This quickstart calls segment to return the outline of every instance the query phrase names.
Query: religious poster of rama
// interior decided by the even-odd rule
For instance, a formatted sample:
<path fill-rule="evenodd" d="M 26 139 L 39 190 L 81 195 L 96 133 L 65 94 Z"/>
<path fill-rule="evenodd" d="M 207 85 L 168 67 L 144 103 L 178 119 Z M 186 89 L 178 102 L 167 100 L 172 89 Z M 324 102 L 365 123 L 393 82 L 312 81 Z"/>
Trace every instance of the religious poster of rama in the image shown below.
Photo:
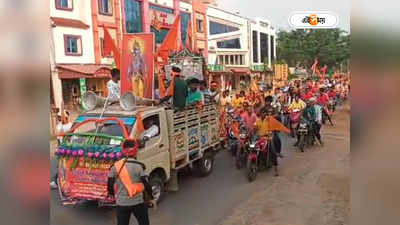
<path fill-rule="evenodd" d="M 138 33 L 136 34 L 124 34 L 123 41 L 123 49 L 121 61 L 121 92 L 124 93 L 128 91 L 132 91 L 135 96 L 149 98 L 153 97 L 154 64 L 153 59 L 154 48 L 155 44 L 154 33 Z"/>

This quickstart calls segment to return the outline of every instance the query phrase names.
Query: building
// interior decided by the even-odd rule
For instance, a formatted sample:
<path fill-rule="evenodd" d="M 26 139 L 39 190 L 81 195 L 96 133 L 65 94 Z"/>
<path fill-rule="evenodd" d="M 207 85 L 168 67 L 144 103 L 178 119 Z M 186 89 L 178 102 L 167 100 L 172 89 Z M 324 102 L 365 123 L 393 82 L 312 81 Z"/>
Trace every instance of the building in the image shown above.
<path fill-rule="evenodd" d="M 208 32 L 208 68 L 210 72 L 211 79 L 221 83 L 223 88 L 230 89 L 241 89 L 247 87 L 250 83 L 252 77 L 259 76 L 263 79 L 270 69 L 273 60 L 276 54 L 275 35 L 275 31 L 268 20 L 260 19 L 251 20 L 236 13 L 229 12 L 213 6 L 208 6 L 207 14 Z"/>
<path fill-rule="evenodd" d="M 97 93 L 102 96 L 106 96 L 106 82 L 111 78 L 110 71 L 113 60 L 111 56 L 107 56 L 103 54 L 103 47 L 104 27 L 107 27 L 112 37 L 117 45 L 121 46 L 121 37 L 120 2 L 117 0 L 92 0 L 88 1 L 68 0 L 50 0 L 50 16 L 51 26 L 52 52 L 53 61 L 51 77 L 55 107 L 59 108 L 64 107 L 71 110 L 79 110 L 81 95 L 88 89 Z"/>
<path fill-rule="evenodd" d="M 274 28 L 268 20 L 264 19 L 257 18 L 257 19 L 250 21 L 250 31 L 249 35 L 251 36 L 251 69 L 254 74 L 265 75 L 265 72 L 271 71 L 272 67 L 272 63 L 276 58 L 276 33 Z M 266 76 L 262 76 L 264 80 Z M 268 68 L 264 67 L 268 65 Z"/>
<path fill-rule="evenodd" d="M 186 37 L 190 23 L 192 30 L 193 44 L 192 48 L 197 51 L 202 52 L 205 57 L 207 56 L 207 31 L 206 16 L 207 6 L 196 0 L 185 0 L 187 1 L 171 0 L 121 0 L 123 5 L 123 16 L 124 32 L 128 33 L 153 32 L 155 36 L 156 49 L 160 46 L 168 33 L 177 15 L 181 15 L 181 35 L 182 43 L 186 43 Z M 161 25 L 156 21 L 162 21 Z"/>

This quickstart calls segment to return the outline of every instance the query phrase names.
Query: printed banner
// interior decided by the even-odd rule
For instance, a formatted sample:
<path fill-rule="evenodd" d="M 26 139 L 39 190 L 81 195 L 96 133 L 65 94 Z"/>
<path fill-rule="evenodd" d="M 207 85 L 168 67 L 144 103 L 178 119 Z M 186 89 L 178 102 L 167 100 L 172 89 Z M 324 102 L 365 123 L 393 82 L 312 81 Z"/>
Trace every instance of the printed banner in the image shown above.
<path fill-rule="evenodd" d="M 154 33 L 139 33 L 137 34 L 124 34 L 123 41 L 123 46 L 121 70 L 121 92 L 124 93 L 128 91 L 132 91 L 135 95 L 140 97 L 151 98 L 153 97 L 154 63 L 153 56 L 154 58 Z"/>
<path fill-rule="evenodd" d="M 71 200 L 77 199 L 94 200 L 105 200 L 107 193 L 107 183 L 110 166 L 111 168 L 111 163 L 101 162 L 98 163 L 86 161 L 83 159 L 78 159 L 79 161 L 76 167 L 73 169 L 74 160 L 77 158 L 63 158 L 59 160 L 59 184 L 64 196 Z M 109 199 L 108 201 L 113 201 Z"/>
<path fill-rule="evenodd" d="M 150 8 L 150 10 L 149 10 L 151 18 L 150 17 L 151 25 L 154 29 L 159 30 L 164 28 L 169 29 L 172 25 L 174 22 L 175 17 L 174 14 L 166 13 L 168 12 L 163 12 Z"/>

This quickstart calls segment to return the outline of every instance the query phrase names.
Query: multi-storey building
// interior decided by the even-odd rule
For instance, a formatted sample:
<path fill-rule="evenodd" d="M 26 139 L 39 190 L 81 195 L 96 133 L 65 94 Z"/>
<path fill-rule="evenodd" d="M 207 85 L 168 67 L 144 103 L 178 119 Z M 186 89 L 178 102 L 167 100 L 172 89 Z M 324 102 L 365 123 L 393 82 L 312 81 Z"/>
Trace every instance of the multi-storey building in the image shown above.
<path fill-rule="evenodd" d="M 213 80 L 221 83 L 223 88 L 236 89 L 240 89 L 246 87 L 250 82 L 251 78 L 255 75 L 263 75 L 270 70 L 272 62 L 276 55 L 275 38 L 275 31 L 268 20 L 261 19 L 251 20 L 236 13 L 229 12 L 213 6 L 209 6 L 207 11 L 208 35 L 208 44 L 209 48 L 208 61 L 210 74 Z"/>
<path fill-rule="evenodd" d="M 181 38 L 183 43 L 185 43 L 189 25 L 191 23 L 194 46 L 191 47 L 198 51 L 202 52 L 204 56 L 207 56 L 207 34 L 205 31 L 207 30 L 206 17 L 206 13 L 207 7 L 198 0 L 184 0 L 186 1 L 172 0 L 121 0 L 123 5 L 122 9 L 124 25 L 124 32 L 128 33 L 153 32 L 155 35 L 156 48 L 160 46 L 168 33 L 177 15 L 181 15 Z M 156 22 L 161 20 L 162 24 Z"/>
<path fill-rule="evenodd" d="M 253 71 L 265 71 L 265 66 L 268 66 L 268 69 L 271 69 L 272 62 L 276 57 L 276 34 L 275 30 L 271 24 L 268 20 L 258 18 L 250 22 L 250 31 L 249 35 L 251 38 L 251 52 L 252 50 L 251 59 L 251 67 Z"/>
<path fill-rule="evenodd" d="M 88 1 L 70 0 L 50 0 L 51 39 L 53 43 L 52 54 L 53 58 L 52 73 L 52 86 L 53 90 L 55 107 L 59 108 L 62 106 L 68 109 L 79 109 L 81 93 L 89 89 L 103 96 L 106 95 L 106 83 L 110 77 L 110 69 L 113 61 L 111 56 L 103 55 L 104 33 L 104 27 L 108 28 L 110 34 L 117 45 L 121 46 L 121 39 L 120 0 L 92 0 Z"/>

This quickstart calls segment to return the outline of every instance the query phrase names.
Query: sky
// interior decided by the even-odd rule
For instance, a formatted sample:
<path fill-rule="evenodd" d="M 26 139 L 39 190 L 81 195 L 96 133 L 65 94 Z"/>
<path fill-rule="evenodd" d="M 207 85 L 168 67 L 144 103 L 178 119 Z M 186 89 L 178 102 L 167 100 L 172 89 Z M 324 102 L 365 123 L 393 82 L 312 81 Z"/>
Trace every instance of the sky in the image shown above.
<path fill-rule="evenodd" d="M 290 29 L 288 22 L 289 14 L 294 11 L 331 11 L 336 13 L 339 17 L 339 22 L 338 27 L 344 29 L 342 30 L 350 31 L 350 15 L 351 11 L 350 0 L 273 0 L 218 0 L 218 7 L 230 11 L 235 12 L 239 11 L 242 16 L 252 19 L 259 18 L 268 19 L 277 30 L 285 29 L 284 30 Z"/>

